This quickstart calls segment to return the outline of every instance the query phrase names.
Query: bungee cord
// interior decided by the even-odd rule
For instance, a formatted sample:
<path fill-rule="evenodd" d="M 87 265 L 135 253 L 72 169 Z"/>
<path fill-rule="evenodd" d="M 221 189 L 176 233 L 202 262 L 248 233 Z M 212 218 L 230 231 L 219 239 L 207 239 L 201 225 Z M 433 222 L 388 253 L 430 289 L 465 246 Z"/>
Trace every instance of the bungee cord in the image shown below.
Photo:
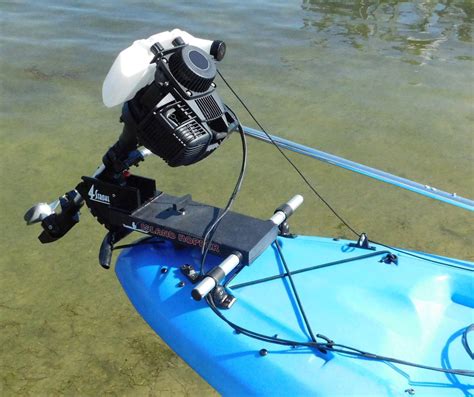
<path fill-rule="evenodd" d="M 214 313 L 238 333 L 263 342 L 291 347 L 291 348 L 300 347 L 314 348 L 323 353 L 330 352 L 349 355 L 355 357 L 408 366 L 447 374 L 474 377 L 474 370 L 444 368 L 415 363 L 409 361 L 387 356 L 372 353 L 343 344 L 336 343 L 326 336 L 319 334 L 314 335 L 300 299 L 294 282 L 291 278 L 292 274 L 284 257 L 280 244 L 275 240 L 277 251 L 290 281 L 291 289 L 296 300 L 298 308 L 304 320 L 305 325 L 311 339 L 310 341 L 300 341 L 284 339 L 259 333 L 238 325 L 227 318 L 214 302 L 212 294 L 208 294 L 206 298 L 207 303 Z M 316 337 L 326 341 L 325 343 L 317 342 Z M 470 325 L 470 330 L 474 325 Z"/>

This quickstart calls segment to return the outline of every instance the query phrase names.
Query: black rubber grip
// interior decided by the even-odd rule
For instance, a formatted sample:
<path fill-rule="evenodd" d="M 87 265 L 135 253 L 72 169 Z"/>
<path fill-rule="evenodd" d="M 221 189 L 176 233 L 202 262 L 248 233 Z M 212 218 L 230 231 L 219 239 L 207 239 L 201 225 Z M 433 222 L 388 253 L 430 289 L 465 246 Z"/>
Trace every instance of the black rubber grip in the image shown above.
<path fill-rule="evenodd" d="M 224 271 L 218 266 L 216 266 L 205 275 L 208 277 L 209 277 L 213 278 L 216 282 L 216 284 L 218 284 L 224 279 L 225 275 Z"/>
<path fill-rule="evenodd" d="M 275 210 L 275 213 L 279 211 L 283 212 L 286 216 L 286 220 L 287 219 L 292 215 L 294 211 L 291 206 L 290 206 L 286 203 L 281 205 Z"/>

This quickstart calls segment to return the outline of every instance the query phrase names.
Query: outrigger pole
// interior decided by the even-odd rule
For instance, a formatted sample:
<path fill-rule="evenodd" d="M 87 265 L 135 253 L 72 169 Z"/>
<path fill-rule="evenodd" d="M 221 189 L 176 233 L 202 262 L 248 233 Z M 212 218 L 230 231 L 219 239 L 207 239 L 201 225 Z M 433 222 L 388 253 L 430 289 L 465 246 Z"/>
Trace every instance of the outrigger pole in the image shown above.
<path fill-rule="evenodd" d="M 271 139 L 263 132 L 249 127 L 243 126 L 244 132 L 249 136 L 270 144 L 272 140 L 280 148 L 289 150 L 318 160 L 330 164 L 391 184 L 404 189 L 465 209 L 470 211 L 474 211 L 474 201 L 457 195 L 456 193 L 449 193 L 428 185 L 424 185 L 392 174 L 373 168 L 318 150 L 294 142 L 274 135 L 269 135 Z"/>

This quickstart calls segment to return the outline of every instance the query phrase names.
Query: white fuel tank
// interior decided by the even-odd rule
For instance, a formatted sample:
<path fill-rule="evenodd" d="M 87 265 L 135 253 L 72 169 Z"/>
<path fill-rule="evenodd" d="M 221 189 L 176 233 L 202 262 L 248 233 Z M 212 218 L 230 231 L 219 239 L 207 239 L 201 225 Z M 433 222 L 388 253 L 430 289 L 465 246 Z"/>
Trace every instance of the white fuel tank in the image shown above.
<path fill-rule="evenodd" d="M 209 54 L 213 41 L 197 38 L 186 32 L 178 29 L 173 29 L 175 30 L 162 32 L 149 37 L 150 38 L 135 41 L 132 45 L 120 52 L 109 71 L 103 83 L 102 92 L 103 103 L 108 107 L 112 107 L 123 103 L 133 98 L 139 90 L 153 81 L 156 65 L 150 63 L 154 56 L 150 49 L 152 45 L 158 42 L 165 50 L 173 47 L 172 41 L 177 37 L 181 37 L 185 43 L 198 47 Z"/>

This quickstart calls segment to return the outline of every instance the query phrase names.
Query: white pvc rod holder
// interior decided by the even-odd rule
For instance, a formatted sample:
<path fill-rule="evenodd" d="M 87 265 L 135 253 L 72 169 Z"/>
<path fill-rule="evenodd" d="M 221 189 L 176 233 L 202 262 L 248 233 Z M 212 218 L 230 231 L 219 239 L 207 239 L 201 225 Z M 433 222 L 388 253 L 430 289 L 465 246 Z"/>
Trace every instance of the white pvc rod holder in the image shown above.
<path fill-rule="evenodd" d="M 196 300 L 200 300 L 202 299 L 217 286 L 217 283 L 230 273 L 240 262 L 240 257 L 236 254 L 231 254 L 225 259 L 215 268 L 211 271 L 215 276 L 206 275 L 203 279 L 192 291 L 192 297 Z M 280 208 L 286 207 L 289 211 L 289 215 L 282 210 L 277 210 L 273 216 L 270 219 L 277 227 L 287 219 L 303 202 L 303 197 L 300 195 L 296 195 Z"/>

